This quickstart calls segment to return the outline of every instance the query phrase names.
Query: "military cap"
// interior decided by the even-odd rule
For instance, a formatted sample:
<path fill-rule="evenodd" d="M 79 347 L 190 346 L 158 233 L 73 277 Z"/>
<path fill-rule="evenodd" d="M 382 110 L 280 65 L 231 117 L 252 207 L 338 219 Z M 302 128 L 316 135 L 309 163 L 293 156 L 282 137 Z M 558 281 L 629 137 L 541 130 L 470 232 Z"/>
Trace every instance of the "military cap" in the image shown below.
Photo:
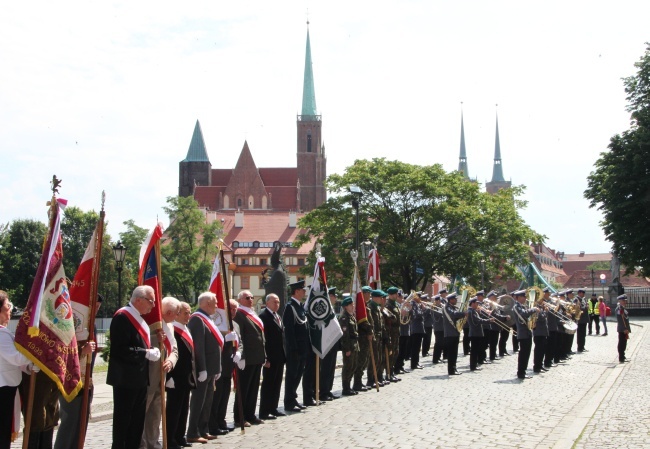
<path fill-rule="evenodd" d="M 292 283 L 289 284 L 290 289 L 293 291 L 300 289 L 305 289 L 305 280 L 302 280 Z"/>
<path fill-rule="evenodd" d="M 362 288 L 362 292 L 367 293 L 368 293 L 372 292 L 372 288 L 369 286 L 363 286 Z"/>
<path fill-rule="evenodd" d="M 336 289 L 336 287 L 333 287 L 328 289 L 328 294 L 331 295 L 337 296 Z"/>
<path fill-rule="evenodd" d="M 594 291 L 591 295 L 591 297 L 597 297 L 597 295 Z"/>
<path fill-rule="evenodd" d="M 473 297 L 469 300 L 469 304 L 471 305 L 478 302 L 478 300 L 476 296 L 474 297 Z"/>
<path fill-rule="evenodd" d="M 476 294 L 477 298 L 479 296 L 485 296 L 485 294 L 484 290 L 481 290 L 477 292 Z"/>
<path fill-rule="evenodd" d="M 523 290 L 518 290 L 513 293 L 513 296 L 517 297 L 518 296 L 526 296 L 526 290 L 521 289 Z"/>
<path fill-rule="evenodd" d="M 574 293 L 573 289 L 568 289 L 563 292 L 566 294 L 572 294 Z"/>
<path fill-rule="evenodd" d="M 617 300 L 621 301 L 619 300 L 626 300 L 628 299 L 626 294 L 623 294 L 619 296 L 618 295 Z"/>
<path fill-rule="evenodd" d="M 441 296 L 440 295 L 436 295 L 431 298 L 435 301 L 437 301 L 441 300 Z"/>
<path fill-rule="evenodd" d="M 353 304 L 353 300 L 350 296 L 346 297 L 342 300 L 342 306 L 344 307 Z"/>
<path fill-rule="evenodd" d="M 566 292 L 565 291 L 561 291 L 557 293 L 559 295 L 557 296 L 564 297 L 566 296 Z"/>
<path fill-rule="evenodd" d="M 448 300 L 457 299 L 457 295 L 456 293 L 452 293 L 448 295 L 446 299 Z"/>
<path fill-rule="evenodd" d="M 440 290 L 439 293 L 439 294 L 443 295 L 441 294 L 447 293 L 447 289 L 444 289 L 444 288 Z"/>
<path fill-rule="evenodd" d="M 487 296 L 489 298 L 493 296 L 497 297 L 497 292 L 493 290 L 489 292 Z"/>
<path fill-rule="evenodd" d="M 421 294 L 420 297 L 422 300 L 428 300 L 429 298 L 428 294 L 424 293 L 426 294 Z"/>
<path fill-rule="evenodd" d="M 542 291 L 545 293 L 550 293 L 551 291 L 552 290 L 548 287 L 545 287 Z"/>
<path fill-rule="evenodd" d="M 387 296 L 385 292 L 383 290 L 377 289 L 371 291 L 371 296 L 374 297 L 383 297 Z"/>
<path fill-rule="evenodd" d="M 586 293 L 586 290 L 584 288 L 580 288 L 576 291 L 579 293 Z"/>
<path fill-rule="evenodd" d="M 385 291 L 389 294 L 397 294 L 398 292 L 398 288 L 396 287 L 390 287 Z"/>

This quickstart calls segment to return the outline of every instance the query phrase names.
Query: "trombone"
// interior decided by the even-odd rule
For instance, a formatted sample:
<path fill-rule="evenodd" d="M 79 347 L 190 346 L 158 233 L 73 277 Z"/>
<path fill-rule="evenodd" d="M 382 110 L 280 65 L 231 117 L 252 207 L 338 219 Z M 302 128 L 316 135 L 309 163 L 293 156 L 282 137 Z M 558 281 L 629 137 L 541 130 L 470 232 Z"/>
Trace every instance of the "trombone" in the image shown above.
<path fill-rule="evenodd" d="M 491 316 L 492 312 L 497 309 L 503 310 L 504 306 L 499 304 L 494 301 L 488 299 L 484 299 L 480 307 L 482 312 L 486 315 L 492 318 L 496 318 L 492 321 L 504 330 L 509 332 L 513 332 L 513 335 L 516 336 L 516 331 L 502 322 L 497 318 Z M 487 302 L 487 306 L 485 305 Z"/>

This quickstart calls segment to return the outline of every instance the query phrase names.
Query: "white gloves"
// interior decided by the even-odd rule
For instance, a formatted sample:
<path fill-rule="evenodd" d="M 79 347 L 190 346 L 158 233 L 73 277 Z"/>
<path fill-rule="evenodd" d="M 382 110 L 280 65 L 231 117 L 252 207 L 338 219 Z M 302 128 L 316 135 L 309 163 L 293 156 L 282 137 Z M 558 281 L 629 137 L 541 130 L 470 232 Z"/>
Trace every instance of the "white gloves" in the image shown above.
<path fill-rule="evenodd" d="M 175 384 L 173 378 L 169 378 L 165 385 L 166 387 L 171 389 L 175 388 Z"/>
<path fill-rule="evenodd" d="M 160 358 L 160 350 L 157 348 L 147 349 L 145 356 L 146 359 L 154 362 L 159 360 Z"/>
<path fill-rule="evenodd" d="M 236 363 L 239 369 L 242 370 L 244 369 L 246 365 L 245 360 L 246 359 L 242 359 L 237 362 Z"/>
<path fill-rule="evenodd" d="M 198 379 L 196 379 L 200 382 L 202 382 L 206 381 L 207 377 L 207 371 L 201 371 L 200 373 L 199 371 Z"/>
<path fill-rule="evenodd" d="M 36 373 L 40 372 L 40 368 L 36 365 L 35 364 L 31 364 L 30 366 L 29 364 L 29 368 L 31 372 Z"/>
<path fill-rule="evenodd" d="M 241 352 L 237 351 L 233 356 L 233 361 L 234 363 L 238 363 L 241 359 Z"/>
<path fill-rule="evenodd" d="M 231 341 L 235 343 L 235 344 L 239 342 L 239 339 L 237 333 L 233 331 L 233 332 L 228 333 L 225 337 L 225 340 L 226 342 Z"/>

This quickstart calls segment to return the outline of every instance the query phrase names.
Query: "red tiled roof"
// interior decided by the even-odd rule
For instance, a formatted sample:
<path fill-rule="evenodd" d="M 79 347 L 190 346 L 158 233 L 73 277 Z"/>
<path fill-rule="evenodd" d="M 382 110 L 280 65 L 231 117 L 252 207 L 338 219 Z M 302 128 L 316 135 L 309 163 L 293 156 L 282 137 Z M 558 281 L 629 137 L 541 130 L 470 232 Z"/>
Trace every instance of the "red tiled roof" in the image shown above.
<path fill-rule="evenodd" d="M 228 184 L 232 175 L 233 171 L 232 169 L 212 169 L 211 178 L 211 186 L 221 186 L 226 187 Z"/>
<path fill-rule="evenodd" d="M 273 210 L 283 211 L 296 210 L 297 208 L 297 186 L 278 187 L 266 187 L 267 192 L 271 194 L 271 205 Z"/>
<path fill-rule="evenodd" d="M 563 262 L 567 262 L 580 261 L 585 260 L 591 263 L 598 261 L 612 261 L 612 253 L 595 253 L 591 254 L 587 253 L 582 254 L 584 255 L 576 254 L 565 254 L 564 257 Z"/>
<path fill-rule="evenodd" d="M 579 270 L 574 272 L 564 284 L 563 287 L 568 288 L 591 287 L 592 283 L 591 272 L 590 270 Z M 641 276 L 637 273 L 627 276 L 621 276 L 621 284 L 626 288 L 635 287 L 650 287 L 650 282 L 648 279 Z M 612 278 L 611 271 L 607 270 L 594 270 L 594 283 L 596 287 L 600 286 L 600 275 L 605 273 L 606 279 L 605 285 L 610 285 L 612 282 Z"/>
<path fill-rule="evenodd" d="M 269 187 L 282 186 L 289 186 L 296 187 L 298 179 L 298 173 L 297 168 L 293 167 L 289 168 L 259 168 L 258 170 L 261 178 L 268 190 Z"/>

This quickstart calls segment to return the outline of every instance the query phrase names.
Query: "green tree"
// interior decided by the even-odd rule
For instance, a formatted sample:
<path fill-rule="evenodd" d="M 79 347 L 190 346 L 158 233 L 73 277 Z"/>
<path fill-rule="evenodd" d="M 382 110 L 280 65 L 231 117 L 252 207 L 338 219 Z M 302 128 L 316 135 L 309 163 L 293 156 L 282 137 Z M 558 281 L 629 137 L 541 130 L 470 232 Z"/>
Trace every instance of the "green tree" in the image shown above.
<path fill-rule="evenodd" d="M 0 289 L 6 290 L 14 303 L 19 307 L 25 307 L 43 250 L 44 241 L 47 231 L 47 226 L 41 222 L 29 219 L 20 219 L 14 221 L 9 225 L 0 230 Z"/>
<path fill-rule="evenodd" d="M 122 223 L 126 226 L 126 230 L 120 234 L 120 241 L 126 248 L 126 253 L 121 276 L 122 280 L 122 298 L 119 299 L 119 304 L 125 304 L 133 289 L 137 286 L 137 282 L 139 269 L 139 256 L 141 247 L 149 231 L 135 224 L 134 220 L 128 220 Z"/>
<path fill-rule="evenodd" d="M 586 267 L 586 270 L 611 270 L 611 262 L 609 261 L 597 261 Z"/>
<path fill-rule="evenodd" d="M 300 226 L 307 230 L 294 244 L 299 245 L 315 237 L 322 244 L 328 272 L 341 278 L 349 285 L 353 265 L 350 253 L 355 241 L 355 212 L 351 205 L 352 195 L 347 193 L 349 185 L 358 185 L 363 192 L 359 207 L 361 240 L 377 240 L 383 261 L 381 267 L 382 285 L 398 285 L 406 290 L 424 288 L 435 273 L 453 277 L 457 276 L 474 285 L 481 284 L 481 260 L 485 260 L 485 278 L 516 275 L 516 263 L 524 263 L 529 241 L 541 241 L 543 237 L 530 229 L 521 219 L 517 211 L 526 205 L 519 197 L 523 188 L 513 188 L 491 195 L 481 192 L 478 184 L 466 181 L 459 173 L 446 173 L 440 165 L 420 166 L 382 159 L 358 160 L 341 175 L 331 175 L 327 181 L 327 188 L 333 195 L 318 208 L 307 214 L 300 221 Z M 358 262 L 365 267 L 365 261 Z"/>
<path fill-rule="evenodd" d="M 631 125 L 629 129 L 612 137 L 607 150 L 601 154 L 595 165 L 595 170 L 588 176 L 588 188 L 583 194 L 590 202 L 590 207 L 602 211 L 604 218 L 600 223 L 607 239 L 612 243 L 612 249 L 628 273 L 638 267 L 645 276 L 650 275 L 650 228 L 648 224 L 650 220 L 650 44 L 646 44 L 646 52 L 635 65 L 638 73 L 623 80 L 628 103 L 626 110 L 631 113 Z"/>
<path fill-rule="evenodd" d="M 171 224 L 165 231 L 167 239 L 162 248 L 162 256 L 163 291 L 167 294 L 182 298 L 189 302 L 194 302 L 200 293 L 208 288 L 214 259 L 217 254 L 217 242 L 222 234 L 222 226 L 220 222 L 206 223 L 206 217 L 198 207 L 198 203 L 191 197 L 178 197 L 167 197 L 167 206 L 163 208 L 169 216 Z"/>

